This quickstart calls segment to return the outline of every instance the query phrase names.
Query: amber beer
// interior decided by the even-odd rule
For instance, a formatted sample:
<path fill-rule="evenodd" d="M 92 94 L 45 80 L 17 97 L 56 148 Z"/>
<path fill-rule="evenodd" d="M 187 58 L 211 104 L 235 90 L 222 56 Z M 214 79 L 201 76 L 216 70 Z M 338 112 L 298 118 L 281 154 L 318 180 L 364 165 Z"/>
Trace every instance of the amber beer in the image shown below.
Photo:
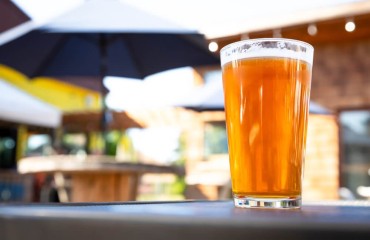
<path fill-rule="evenodd" d="M 250 56 L 245 52 L 232 61 L 226 62 L 222 65 L 225 100 L 225 107 L 233 194 L 236 206 L 247 207 L 265 207 L 282 208 L 299 207 L 300 205 L 305 148 L 311 77 L 311 65 L 309 57 L 303 57 L 289 50 L 272 51 L 268 49 L 259 53 L 256 49 Z"/>

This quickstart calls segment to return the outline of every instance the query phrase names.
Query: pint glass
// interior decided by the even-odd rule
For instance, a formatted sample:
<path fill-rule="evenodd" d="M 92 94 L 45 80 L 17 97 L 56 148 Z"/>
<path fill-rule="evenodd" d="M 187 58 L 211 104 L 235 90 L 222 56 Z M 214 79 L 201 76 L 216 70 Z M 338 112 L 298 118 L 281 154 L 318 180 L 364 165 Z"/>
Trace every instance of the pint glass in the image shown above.
<path fill-rule="evenodd" d="M 313 47 L 306 43 L 295 40 L 276 38 L 270 39 L 254 39 L 237 42 L 224 47 L 221 51 L 221 59 L 225 104 L 225 109 L 233 196 L 236 207 L 256 208 L 299 208 L 301 204 L 302 184 L 306 137 L 313 58 Z"/>

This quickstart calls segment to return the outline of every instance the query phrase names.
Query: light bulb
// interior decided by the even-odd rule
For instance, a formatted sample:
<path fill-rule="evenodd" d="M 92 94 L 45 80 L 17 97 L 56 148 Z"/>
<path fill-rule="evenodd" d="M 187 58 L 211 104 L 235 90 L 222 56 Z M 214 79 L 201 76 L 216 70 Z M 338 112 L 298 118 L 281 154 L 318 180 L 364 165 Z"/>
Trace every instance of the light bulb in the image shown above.
<path fill-rule="evenodd" d="M 345 25 L 345 30 L 348 32 L 353 32 L 355 30 L 356 26 L 354 21 L 352 20 L 348 20 Z"/>
<path fill-rule="evenodd" d="M 247 33 L 245 33 L 241 35 L 241 40 L 246 40 L 250 39 L 249 34 Z"/>
<path fill-rule="evenodd" d="M 208 47 L 211 52 L 216 52 L 218 49 L 218 44 L 216 42 L 212 41 L 213 42 L 210 42 Z"/>
<path fill-rule="evenodd" d="M 318 31 L 316 24 L 310 24 L 307 29 L 308 34 L 312 36 L 316 35 Z"/>
<path fill-rule="evenodd" d="M 276 38 L 281 38 L 282 36 L 281 30 L 279 29 L 277 29 L 273 31 L 273 37 Z"/>

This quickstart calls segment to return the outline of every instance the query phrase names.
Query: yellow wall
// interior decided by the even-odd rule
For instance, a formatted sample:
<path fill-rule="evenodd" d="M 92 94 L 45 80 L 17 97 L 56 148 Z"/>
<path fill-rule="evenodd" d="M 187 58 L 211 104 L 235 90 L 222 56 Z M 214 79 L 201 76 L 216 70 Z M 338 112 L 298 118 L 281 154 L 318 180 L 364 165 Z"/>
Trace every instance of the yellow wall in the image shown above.
<path fill-rule="evenodd" d="M 0 78 L 8 82 L 26 92 L 48 103 L 57 107 L 65 112 L 92 110 L 98 110 L 101 106 L 101 101 L 100 94 L 97 92 L 73 85 L 56 80 L 57 79 L 43 77 L 37 78 L 31 80 L 24 75 L 10 68 L 0 64 Z"/>

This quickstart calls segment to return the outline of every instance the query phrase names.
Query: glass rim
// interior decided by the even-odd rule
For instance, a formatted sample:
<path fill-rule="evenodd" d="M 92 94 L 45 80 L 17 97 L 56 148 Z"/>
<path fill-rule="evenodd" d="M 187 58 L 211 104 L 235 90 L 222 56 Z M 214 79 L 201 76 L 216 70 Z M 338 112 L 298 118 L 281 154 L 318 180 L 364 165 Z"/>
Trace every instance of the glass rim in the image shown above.
<path fill-rule="evenodd" d="M 232 47 L 242 45 L 249 42 L 251 43 L 262 42 L 285 42 L 294 43 L 298 45 L 303 46 L 312 51 L 314 50 L 314 47 L 310 44 L 306 42 L 300 40 L 287 38 L 254 38 L 250 39 L 247 39 L 238 41 L 228 44 L 222 48 L 221 47 L 220 53 L 221 53 Z"/>
<path fill-rule="evenodd" d="M 313 62 L 313 58 L 314 50 L 313 46 L 306 42 L 294 39 L 282 38 L 256 38 L 252 39 L 248 39 L 235 42 L 229 44 L 223 47 L 220 51 L 220 62 L 222 67 L 227 63 L 240 59 L 256 57 L 283 57 L 301 60 L 303 60 L 310 64 L 314 63 Z M 276 44 L 276 47 L 265 47 L 261 44 Z M 296 49 L 283 47 L 285 45 L 289 45 L 301 50 L 297 51 Z M 250 48 L 243 48 L 247 46 L 250 46 Z"/>

